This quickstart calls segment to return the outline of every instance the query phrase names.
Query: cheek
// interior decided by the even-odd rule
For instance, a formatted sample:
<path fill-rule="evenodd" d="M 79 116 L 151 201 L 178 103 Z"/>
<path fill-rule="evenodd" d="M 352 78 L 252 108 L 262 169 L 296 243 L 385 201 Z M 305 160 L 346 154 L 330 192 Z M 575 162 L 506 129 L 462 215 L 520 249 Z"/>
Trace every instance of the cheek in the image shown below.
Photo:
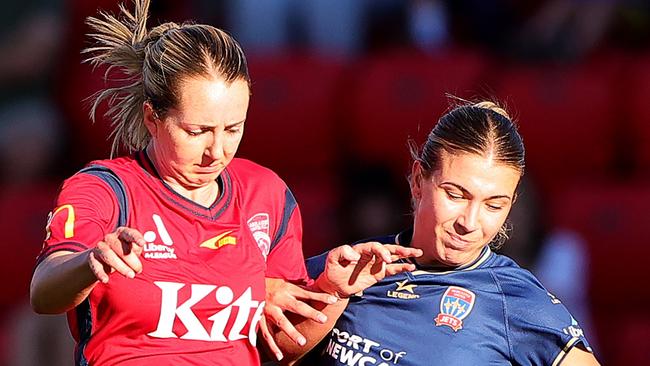
<path fill-rule="evenodd" d="M 224 143 L 224 151 L 226 155 L 232 158 L 232 157 L 236 152 L 238 148 L 242 138 L 241 134 L 226 139 Z"/>
<path fill-rule="evenodd" d="M 497 215 L 492 213 L 491 215 L 484 219 L 483 230 L 485 235 L 491 238 L 495 236 L 498 232 L 505 222 L 507 214 L 501 214 Z"/>

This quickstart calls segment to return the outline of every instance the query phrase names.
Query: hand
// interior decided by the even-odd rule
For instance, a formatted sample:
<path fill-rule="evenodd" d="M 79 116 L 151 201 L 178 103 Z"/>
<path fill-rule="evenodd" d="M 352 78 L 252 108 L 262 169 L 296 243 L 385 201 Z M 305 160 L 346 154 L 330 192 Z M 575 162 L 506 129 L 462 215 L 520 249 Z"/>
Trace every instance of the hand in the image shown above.
<path fill-rule="evenodd" d="M 114 232 L 106 235 L 90 252 L 88 258 L 89 266 L 97 279 L 103 283 L 109 282 L 109 274 L 116 271 L 129 278 L 134 278 L 136 273 L 141 273 L 142 269 L 142 264 L 139 258 L 146 243 L 141 233 L 135 229 L 124 227 L 120 227 Z"/>
<path fill-rule="evenodd" d="M 324 271 L 315 282 L 316 286 L 326 293 L 334 294 L 339 297 L 348 297 L 373 285 L 385 277 L 397 274 L 402 272 L 415 270 L 415 265 L 408 263 L 393 263 L 397 258 L 418 257 L 422 255 L 422 250 L 390 244 L 383 244 L 376 242 L 369 242 L 352 246 L 344 245 L 331 250 L 328 255 Z"/>
<path fill-rule="evenodd" d="M 282 353 L 275 342 L 269 325 L 273 324 L 283 331 L 298 345 L 303 346 L 306 342 L 305 337 L 300 333 L 296 329 L 284 312 L 288 311 L 320 323 L 325 323 L 328 319 L 323 313 L 315 309 L 306 302 L 310 301 L 314 301 L 326 304 L 332 304 L 337 302 L 337 298 L 331 295 L 324 293 L 310 291 L 304 288 L 281 279 L 266 278 L 266 302 L 264 310 L 264 316 L 260 322 L 260 327 L 263 336 L 271 352 L 275 355 L 278 360 L 282 359 Z"/>

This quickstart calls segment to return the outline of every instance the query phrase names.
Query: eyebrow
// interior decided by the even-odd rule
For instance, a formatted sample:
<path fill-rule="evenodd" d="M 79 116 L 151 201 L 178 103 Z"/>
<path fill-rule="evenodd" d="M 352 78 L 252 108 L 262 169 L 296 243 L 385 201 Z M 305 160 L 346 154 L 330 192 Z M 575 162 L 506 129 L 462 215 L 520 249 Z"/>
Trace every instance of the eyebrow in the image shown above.
<path fill-rule="evenodd" d="M 205 125 L 198 123 L 194 123 L 182 121 L 180 123 L 186 126 L 190 126 L 202 129 L 213 129 L 217 126 Z M 224 125 L 224 129 L 235 127 L 244 123 L 246 121 L 245 119 L 228 125 Z"/>
<path fill-rule="evenodd" d="M 439 185 L 449 185 L 453 186 L 463 192 L 464 194 L 474 196 L 469 191 L 462 186 L 458 184 L 451 182 L 443 182 Z M 513 200 L 511 199 L 513 198 L 508 195 L 494 195 L 496 196 L 491 196 L 486 199 L 486 200 L 499 199 L 504 199 Z"/>

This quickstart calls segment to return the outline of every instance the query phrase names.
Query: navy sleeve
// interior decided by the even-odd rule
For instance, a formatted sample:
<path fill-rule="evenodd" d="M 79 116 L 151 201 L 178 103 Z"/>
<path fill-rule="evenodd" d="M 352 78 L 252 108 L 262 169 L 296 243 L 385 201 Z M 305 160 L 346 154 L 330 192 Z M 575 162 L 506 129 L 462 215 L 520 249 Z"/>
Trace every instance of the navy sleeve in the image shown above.
<path fill-rule="evenodd" d="M 577 345 L 591 352 L 591 348 L 582 330 L 577 322 L 562 303 L 556 297 L 551 294 L 527 271 L 518 271 L 498 274 L 497 279 L 504 293 L 507 327 L 511 356 L 517 364 L 556 364 L 563 359 L 570 349 Z"/>
<path fill-rule="evenodd" d="M 315 279 L 324 271 L 327 258 L 329 251 L 316 256 L 308 258 L 305 263 L 306 265 L 308 274 L 310 278 Z"/>

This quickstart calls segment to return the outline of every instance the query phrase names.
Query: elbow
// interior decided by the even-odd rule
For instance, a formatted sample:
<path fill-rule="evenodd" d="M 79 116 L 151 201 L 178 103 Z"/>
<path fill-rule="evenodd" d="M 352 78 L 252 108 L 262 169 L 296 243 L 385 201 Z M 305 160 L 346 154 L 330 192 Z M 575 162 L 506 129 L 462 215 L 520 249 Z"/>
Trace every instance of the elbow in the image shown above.
<path fill-rule="evenodd" d="M 33 311 L 38 314 L 56 314 L 60 313 L 48 305 L 47 296 L 43 292 L 41 288 L 38 283 L 33 280 L 30 287 L 30 304 Z"/>
<path fill-rule="evenodd" d="M 38 288 L 33 281 L 30 287 L 30 301 L 31 307 L 34 312 L 38 314 L 49 314 L 47 311 L 47 307 L 43 304 L 43 300 L 39 294 Z"/>

